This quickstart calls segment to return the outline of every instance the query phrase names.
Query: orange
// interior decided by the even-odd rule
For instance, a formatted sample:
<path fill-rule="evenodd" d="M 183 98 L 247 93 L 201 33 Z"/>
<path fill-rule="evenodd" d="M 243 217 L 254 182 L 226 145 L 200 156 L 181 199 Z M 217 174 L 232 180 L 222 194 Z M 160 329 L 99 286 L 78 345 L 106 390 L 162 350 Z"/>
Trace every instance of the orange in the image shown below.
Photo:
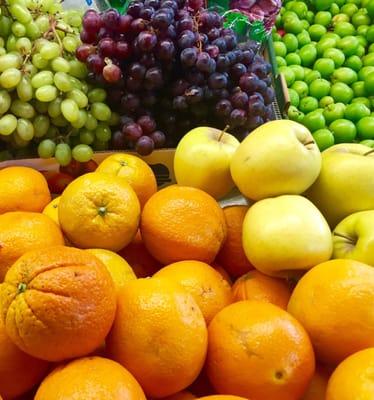
<path fill-rule="evenodd" d="M 106 158 L 98 167 L 96 171 L 124 178 L 134 190 L 138 197 L 141 207 L 143 208 L 145 204 L 152 195 L 157 192 L 157 183 L 155 175 L 149 165 L 138 157 L 124 153 L 116 153 Z"/>
<path fill-rule="evenodd" d="M 374 346 L 356 353 L 344 360 L 333 373 L 328 383 L 326 396 L 326 400 L 351 400 L 355 399 L 360 400 L 372 400 L 374 395 L 374 381 L 373 377 L 374 365 Z"/>
<path fill-rule="evenodd" d="M 217 313 L 232 302 L 231 290 L 230 286 L 220 273 L 206 263 L 195 261 L 182 261 L 170 265 L 163 268 L 153 276 L 170 279 L 174 282 L 182 285 L 186 291 L 190 293 L 194 298 L 201 310 L 208 325 Z"/>
<path fill-rule="evenodd" d="M 42 380 L 48 371 L 49 365 L 47 362 L 34 358 L 23 352 L 10 340 L 5 331 L 4 324 L 0 318 L 0 400 L 2 395 L 7 399 L 11 399 L 27 392 Z"/>
<path fill-rule="evenodd" d="M 245 255 L 242 243 L 242 232 L 243 222 L 249 207 L 245 206 L 231 206 L 223 209 L 227 228 L 227 237 L 222 248 L 217 257 L 217 261 L 232 277 L 237 278 L 241 276 L 254 268 Z"/>
<path fill-rule="evenodd" d="M 205 262 L 209 264 L 214 260 L 226 237 L 226 227 L 223 212 L 216 200 L 205 192 L 195 188 L 172 185 L 154 194 L 144 207 L 141 219 L 141 232 L 144 243 L 152 256 L 165 265 L 184 260 L 195 260 Z"/>
<path fill-rule="evenodd" d="M 25 253 L 31 250 L 64 244 L 64 239 L 61 231 L 57 225 L 48 217 L 42 214 L 29 212 L 9 212 L 4 214 L 0 215 L 0 283 L 4 280 L 6 272 L 17 259 Z"/>
<path fill-rule="evenodd" d="M 141 236 L 140 229 L 130 244 L 123 249 L 118 252 L 129 264 L 138 278 L 143 278 L 151 276 L 159 270 L 162 266 L 148 251 L 145 246 Z"/>
<path fill-rule="evenodd" d="M 298 400 L 305 391 L 314 373 L 315 363 L 313 350 L 311 342 L 306 332 L 299 322 L 284 310 L 270 303 L 251 301 L 242 301 L 231 305 L 219 312 L 212 321 L 209 327 L 209 344 L 207 360 L 207 370 L 209 378 L 217 392 L 221 394 L 231 394 L 248 398 L 254 400 L 274 399 L 279 400 Z"/>
<path fill-rule="evenodd" d="M 221 274 L 224 279 L 228 282 L 230 286 L 232 286 L 232 282 L 231 278 L 227 272 L 223 267 L 218 264 L 214 262 L 211 265 L 215 270 Z"/>
<path fill-rule="evenodd" d="M 60 197 L 61 196 L 57 197 L 53 200 L 44 208 L 43 213 L 44 214 L 51 218 L 55 223 L 59 225 L 58 212 L 58 206 L 60 201 Z"/>
<path fill-rule="evenodd" d="M 374 267 L 351 260 L 341 260 L 337 259 L 320 264 L 309 271 L 301 278 L 293 292 L 289 303 L 288 310 L 304 326 L 312 340 L 316 353 L 317 359 L 326 364 L 336 365 L 352 354 L 365 348 L 374 347 L 374 315 L 373 311 L 374 297 Z"/>
<path fill-rule="evenodd" d="M 302 397 L 301 400 L 325 400 L 326 393 L 328 381 L 330 375 L 326 369 L 321 367 L 317 367 L 314 375 L 306 392 Z"/>
<path fill-rule="evenodd" d="M 69 241 L 79 248 L 101 248 L 117 252 L 130 243 L 137 232 L 140 214 L 140 206 L 136 194 L 128 183 L 123 179 L 105 174 L 94 172 L 81 176 L 68 185 L 61 197 L 59 205 L 59 216 L 60 224 Z"/>
<path fill-rule="evenodd" d="M 162 400 L 193 400 L 197 398 L 194 395 L 187 391 L 183 391 L 176 394 L 166 397 L 162 398 Z"/>
<path fill-rule="evenodd" d="M 147 396 L 159 398 L 174 394 L 188 387 L 196 378 L 203 366 L 205 359 L 207 347 L 207 330 L 203 316 L 193 297 L 189 294 L 179 285 L 167 279 L 159 278 L 147 278 L 129 282 L 119 294 L 118 299 L 118 309 L 113 327 L 107 339 L 108 354 L 131 372 L 141 385 Z"/>
<path fill-rule="evenodd" d="M 50 361 L 56 361 L 85 355 L 95 350 L 104 340 L 113 322 L 116 308 L 116 296 L 113 282 L 106 268 L 96 257 L 85 251 L 63 246 L 57 246 L 29 252 L 20 257 L 7 273 L 5 281 L 0 287 L 0 309 L 7 333 L 13 342 L 22 350 L 35 357 Z"/>
<path fill-rule="evenodd" d="M 11 211 L 19 211 L 42 212 L 46 205 L 51 201 L 51 197 L 47 182 L 43 175 L 39 172 L 31 168 L 14 166 L 0 170 L 0 214 Z"/>
<path fill-rule="evenodd" d="M 72 361 L 65 365 L 59 366 L 47 376 L 40 386 L 35 396 L 35 400 L 70 400 L 74 399 L 79 400 L 146 400 L 144 393 L 135 378 L 123 367 L 119 364 L 109 359 L 98 357 L 88 357 Z"/>
<path fill-rule="evenodd" d="M 208 396 L 197 399 L 199 400 L 249 400 L 243 397 L 242 397 L 227 395 L 210 395 L 212 396 Z"/>
<path fill-rule="evenodd" d="M 258 271 L 251 271 L 237 280 L 232 288 L 233 292 L 234 301 L 252 300 L 269 302 L 278 306 L 286 310 L 291 295 L 291 291 L 286 281 L 284 280 L 267 276 Z"/>

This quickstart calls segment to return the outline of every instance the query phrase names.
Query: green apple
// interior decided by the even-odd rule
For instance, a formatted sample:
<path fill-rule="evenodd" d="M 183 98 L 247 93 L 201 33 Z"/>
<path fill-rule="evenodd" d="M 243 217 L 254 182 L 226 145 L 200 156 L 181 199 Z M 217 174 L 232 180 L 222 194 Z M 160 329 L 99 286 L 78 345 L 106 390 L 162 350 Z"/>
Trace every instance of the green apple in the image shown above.
<path fill-rule="evenodd" d="M 251 206 L 243 222 L 243 247 L 248 259 L 256 269 L 268 275 L 282 277 L 288 277 L 300 274 L 320 263 L 330 259 L 333 248 L 330 228 L 320 211 L 305 197 L 294 195 L 284 195 L 278 197 L 266 199 L 260 201 Z"/>
<path fill-rule="evenodd" d="M 185 135 L 179 143 L 176 149 L 174 159 L 174 170 L 177 183 L 181 185 L 195 187 L 203 190 L 218 199 L 223 197 L 233 189 L 234 185 L 230 172 L 230 165 L 232 157 L 239 146 L 239 141 L 232 135 L 223 131 L 209 127 L 199 127 L 192 130 Z"/>
<path fill-rule="evenodd" d="M 306 127 L 296 122 L 288 120 L 279 120 L 269 122 L 258 128 L 245 138 L 234 155 L 231 165 L 231 172 L 234 181 L 243 195 L 253 200 L 258 200 L 284 194 L 298 194 L 302 193 L 309 188 L 319 175 L 321 164 L 321 155 L 318 147 L 310 132 Z"/>
<path fill-rule="evenodd" d="M 355 212 L 374 209 L 374 175 L 367 172 L 374 170 L 374 154 L 371 148 L 362 144 L 352 143 L 343 143 L 331 147 L 322 153 L 322 167 L 320 175 L 312 186 L 305 194 L 317 207 L 323 214 L 329 223 L 333 228 L 346 217 Z"/>
<path fill-rule="evenodd" d="M 342 220 L 336 227 L 333 232 L 333 243 L 334 249 L 333 254 L 333 258 L 348 259 L 356 260 L 365 263 L 374 267 L 374 210 L 356 212 Z"/>

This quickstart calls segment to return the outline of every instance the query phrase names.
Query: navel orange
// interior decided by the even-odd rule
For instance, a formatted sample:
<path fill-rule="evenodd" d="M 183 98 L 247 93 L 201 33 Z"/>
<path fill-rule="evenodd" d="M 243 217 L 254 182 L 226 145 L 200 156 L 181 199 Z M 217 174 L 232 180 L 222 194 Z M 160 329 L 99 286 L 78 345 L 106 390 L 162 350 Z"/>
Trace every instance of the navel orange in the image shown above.
<path fill-rule="evenodd" d="M 51 197 L 47 182 L 43 175 L 32 168 L 17 166 L 0 169 L 0 214 L 12 211 L 19 211 L 42 212 L 46 205 L 51 201 Z"/>
<path fill-rule="evenodd" d="M 136 194 L 128 183 L 123 179 L 106 174 L 94 172 L 81 176 L 68 185 L 61 197 L 59 205 L 59 219 L 62 229 L 69 240 L 76 246 L 82 248 L 101 248 L 114 251 L 118 251 L 130 243 L 137 231 L 140 217 L 140 206 Z"/>
<path fill-rule="evenodd" d="M 293 292 L 288 307 L 289 312 L 300 321 L 309 334 L 315 349 L 317 358 L 322 362 L 327 364 L 336 365 L 352 354 L 363 349 L 374 346 L 374 315 L 373 311 L 374 297 L 374 267 L 351 260 L 343 260 L 337 259 L 320 264 L 309 271 L 301 278 Z"/>
<path fill-rule="evenodd" d="M 180 261 L 191 259 L 210 263 L 214 260 L 226 237 L 226 228 L 223 211 L 213 197 L 198 189 L 174 185 L 161 190 L 152 196 L 144 207 L 141 219 L 141 235 L 146 246 L 152 256 L 165 265 Z"/>
<path fill-rule="evenodd" d="M 96 171 L 124 178 L 134 190 L 138 197 L 141 207 L 143 208 L 148 199 L 157 191 L 157 183 L 156 178 L 152 170 L 148 164 L 140 158 L 130 154 L 124 153 L 116 153 L 106 158 L 98 167 Z"/>
<path fill-rule="evenodd" d="M 306 390 L 314 373 L 315 363 L 312 345 L 306 332 L 299 322 L 284 310 L 270 303 L 251 301 L 243 301 L 228 306 L 216 315 L 209 326 L 209 341 L 207 361 L 207 370 L 209 378 L 217 392 L 221 394 L 232 394 L 254 400 L 274 399 L 281 400 L 298 400 Z"/>
<path fill-rule="evenodd" d="M 59 225 L 58 211 L 58 207 L 60 200 L 60 196 L 52 200 L 43 210 L 43 214 L 44 214 L 51 218 L 55 223 Z"/>
<path fill-rule="evenodd" d="M 135 378 L 123 367 L 119 364 L 109 359 L 98 357 L 86 357 L 69 362 L 68 364 L 59 366 L 47 376 L 40 386 L 35 396 L 35 400 L 71 400 L 75 399 L 80 400 L 146 400 L 144 393 Z"/>
<path fill-rule="evenodd" d="M 48 217 L 40 213 L 26 212 L 9 212 L 4 214 L 0 215 L 0 282 L 3 281 L 8 270 L 15 261 L 26 252 L 33 250 L 64 244 L 64 239 L 61 231 L 57 225 Z"/>
<path fill-rule="evenodd" d="M 119 292 L 117 313 L 113 327 L 107 339 L 108 354 L 131 372 L 141 385 L 147 396 L 159 398 L 174 394 L 188 387 L 195 379 L 201 370 L 205 360 L 207 345 L 207 330 L 203 316 L 193 297 L 185 291 L 183 287 L 167 279 L 161 278 L 146 278 L 130 282 Z"/>
<path fill-rule="evenodd" d="M 35 357 L 50 361 L 59 361 L 88 354 L 96 349 L 104 340 L 114 320 L 116 305 L 116 294 L 113 282 L 107 269 L 96 257 L 85 251 L 63 246 L 57 246 L 29 252 L 20 257 L 8 271 L 5 281 L 0 287 L 0 309 L 7 333 L 13 342 L 22 350 Z"/>

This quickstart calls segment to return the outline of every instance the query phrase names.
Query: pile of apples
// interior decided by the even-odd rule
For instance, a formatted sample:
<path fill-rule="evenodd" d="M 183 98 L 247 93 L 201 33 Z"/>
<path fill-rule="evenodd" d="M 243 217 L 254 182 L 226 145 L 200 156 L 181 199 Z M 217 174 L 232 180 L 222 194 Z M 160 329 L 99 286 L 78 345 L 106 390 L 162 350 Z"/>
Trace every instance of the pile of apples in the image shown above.
<path fill-rule="evenodd" d="M 321 153 L 311 133 L 305 126 L 291 120 L 281 120 L 267 123 L 258 128 L 240 144 L 230 133 L 206 127 L 201 127 L 193 130 L 184 137 L 177 148 L 174 161 L 176 179 L 179 184 L 200 188 L 228 205 L 238 203 L 232 191 L 236 185 L 247 203 L 251 205 L 243 226 L 243 244 L 249 261 L 261 271 L 274 276 L 293 276 L 331 258 L 345 258 L 354 259 L 374 266 L 374 175 L 369 172 L 374 169 L 374 150 L 366 145 L 351 143 L 334 145 Z M 246 227 L 251 227 L 251 231 L 246 231 Z"/>

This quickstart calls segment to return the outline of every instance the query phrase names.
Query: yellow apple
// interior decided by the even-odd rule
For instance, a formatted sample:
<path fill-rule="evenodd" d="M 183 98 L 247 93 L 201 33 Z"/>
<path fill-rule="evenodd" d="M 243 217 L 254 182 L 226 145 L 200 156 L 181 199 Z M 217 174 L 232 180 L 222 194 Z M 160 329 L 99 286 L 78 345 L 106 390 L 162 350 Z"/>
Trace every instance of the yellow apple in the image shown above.
<path fill-rule="evenodd" d="M 251 199 L 256 200 L 287 194 L 301 194 L 311 186 L 318 176 L 321 168 L 321 154 L 309 130 L 301 124 L 287 120 L 280 120 L 267 123 L 256 129 L 241 143 L 232 160 L 231 167 L 231 173 L 234 181 L 243 195 Z"/>
<path fill-rule="evenodd" d="M 346 258 L 359 261 L 374 266 L 374 210 L 368 210 L 355 213 L 345 218 L 338 224 L 333 233 L 333 241 L 334 247 L 333 258 Z"/>
<path fill-rule="evenodd" d="M 350 144 L 340 144 L 332 147 L 322 153 L 322 167 L 321 172 L 317 180 L 305 194 L 317 207 L 323 214 L 332 228 L 333 228 L 346 217 L 356 212 L 374 209 L 374 150 L 366 145 L 352 143 Z"/>
<path fill-rule="evenodd" d="M 221 198 L 230 192 L 235 186 L 230 173 L 230 164 L 233 155 L 240 143 L 235 137 L 224 131 L 209 127 L 199 127 L 192 130 L 185 135 L 179 143 L 176 149 L 174 160 L 174 170 L 177 183 L 181 185 L 194 187 L 203 190 L 217 199 Z"/>
<path fill-rule="evenodd" d="M 273 276 L 295 276 L 331 258 L 333 248 L 331 231 L 325 219 L 318 209 L 306 198 L 296 195 L 284 195 L 278 197 L 261 200 L 253 205 L 248 211 L 243 224 L 243 245 L 246 255 L 255 268 L 264 273 Z"/>

